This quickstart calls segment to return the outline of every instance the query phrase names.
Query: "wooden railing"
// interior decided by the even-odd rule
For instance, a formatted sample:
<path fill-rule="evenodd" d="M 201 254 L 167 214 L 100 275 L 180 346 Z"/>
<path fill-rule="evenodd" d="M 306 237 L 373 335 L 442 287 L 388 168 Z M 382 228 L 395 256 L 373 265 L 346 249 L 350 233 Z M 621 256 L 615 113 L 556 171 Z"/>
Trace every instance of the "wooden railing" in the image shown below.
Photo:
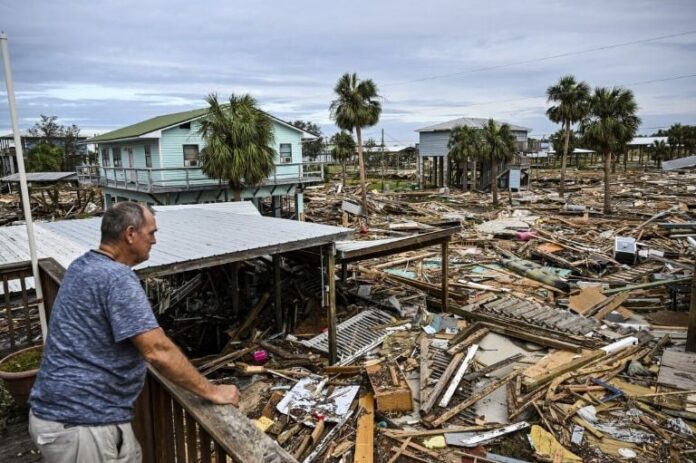
<path fill-rule="evenodd" d="M 144 463 L 173 463 L 244 462 L 296 462 L 294 458 L 260 430 L 245 416 L 232 405 L 220 406 L 209 403 L 173 384 L 149 367 L 144 387 L 135 405 L 134 430 L 142 448 Z M 0 308 L 0 332 L 9 329 L 11 344 L 8 354 L 22 348 L 41 343 L 41 333 L 38 321 L 38 302 L 29 280 L 32 276 L 30 261 L 0 266 L 0 279 L 3 290 Z M 48 318 L 62 281 L 65 269 L 53 259 L 41 259 L 39 263 L 39 276 L 42 284 L 44 304 Z"/>
<path fill-rule="evenodd" d="M 42 343 L 42 335 L 39 321 L 38 302 L 34 288 L 31 264 L 28 260 L 21 262 L 0 265 L 0 358 L 16 351 Z M 53 259 L 42 259 L 39 263 L 39 271 L 44 290 L 44 301 L 48 301 L 50 306 L 55 298 L 63 273 L 62 267 Z"/>
<path fill-rule="evenodd" d="M 136 404 L 133 424 L 134 430 L 143 450 L 143 462 L 174 462 L 201 463 L 233 461 L 243 463 L 260 462 L 296 462 L 294 458 L 258 428 L 233 405 L 213 405 L 175 385 L 163 377 L 155 369 L 149 368 L 145 386 Z"/>
<path fill-rule="evenodd" d="M 89 184 L 150 193 L 194 190 L 219 187 L 222 183 L 205 175 L 199 167 L 148 168 L 113 167 L 93 166 L 80 166 L 77 170 L 79 183 Z M 281 185 L 285 184 L 321 182 L 324 178 L 324 164 L 316 162 L 298 163 L 278 164 L 272 173 L 262 185 Z"/>

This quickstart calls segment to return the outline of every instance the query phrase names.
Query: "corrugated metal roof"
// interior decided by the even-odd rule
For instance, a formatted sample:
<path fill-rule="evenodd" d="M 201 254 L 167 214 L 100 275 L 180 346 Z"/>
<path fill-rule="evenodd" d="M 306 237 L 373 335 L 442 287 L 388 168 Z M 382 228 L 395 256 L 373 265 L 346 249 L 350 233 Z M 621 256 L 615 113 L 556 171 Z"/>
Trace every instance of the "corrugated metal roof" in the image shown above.
<path fill-rule="evenodd" d="M 425 132 L 444 131 L 451 130 L 458 126 L 466 126 L 474 128 L 482 128 L 487 124 L 489 119 L 485 118 L 477 118 L 463 117 L 415 130 L 418 132 Z M 530 132 L 532 129 L 524 127 L 508 123 L 512 131 L 523 131 Z M 498 124 L 502 124 L 506 122 L 495 120 Z"/>
<path fill-rule="evenodd" d="M 668 145 L 668 137 L 634 137 L 628 144 L 628 146 L 642 146 L 653 145 L 657 141 L 662 141 Z"/>
<path fill-rule="evenodd" d="M 340 241 L 336 242 L 336 248 L 337 252 L 348 252 L 356 250 L 377 247 L 387 243 L 394 242 L 398 241 L 403 239 L 403 237 L 399 237 L 395 238 L 391 238 L 372 240 L 348 241 Z"/>
<path fill-rule="evenodd" d="M 32 172 L 30 173 L 26 173 L 27 182 L 44 182 L 67 181 L 78 180 L 76 172 Z M 15 183 L 19 182 L 19 174 L 17 173 L 0 178 L 1 182 Z"/>
<path fill-rule="evenodd" d="M 690 156 L 671 160 L 662 162 L 662 170 L 668 171 L 672 170 L 696 167 L 696 155 Z"/>
<path fill-rule="evenodd" d="M 228 257 L 243 253 L 248 258 L 265 254 L 270 248 L 281 253 L 284 247 L 301 247 L 310 242 L 314 245 L 325 244 L 348 237 L 353 231 L 345 228 L 260 216 L 251 203 L 230 203 L 205 205 L 169 206 L 155 208 L 158 229 L 157 243 L 153 246 L 149 260 L 135 267 L 135 271 L 147 273 L 155 268 L 162 269 L 169 265 L 189 263 L 217 257 Z M 101 218 L 84 219 L 35 224 L 38 258 L 52 257 L 66 268 L 75 258 L 99 245 Z M 0 263 L 19 262 L 29 260 L 28 246 L 25 226 L 0 227 Z"/>

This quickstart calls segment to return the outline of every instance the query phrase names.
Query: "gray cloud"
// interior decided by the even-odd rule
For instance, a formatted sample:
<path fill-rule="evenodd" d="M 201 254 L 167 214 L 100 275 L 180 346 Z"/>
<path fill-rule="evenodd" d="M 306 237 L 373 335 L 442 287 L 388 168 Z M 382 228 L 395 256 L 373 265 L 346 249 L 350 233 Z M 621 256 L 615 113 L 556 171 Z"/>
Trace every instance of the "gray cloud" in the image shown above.
<path fill-rule="evenodd" d="M 77 123 L 87 133 L 115 128 L 166 112 L 203 107 L 205 94 L 252 93 L 265 109 L 284 119 L 312 119 L 327 133 L 335 131 L 327 114 L 334 83 L 343 72 L 357 72 L 361 77 L 374 79 L 384 97 L 384 113 L 379 125 L 367 131 L 375 137 L 383 127 L 387 138 L 401 142 L 417 141 L 416 128 L 459 116 L 489 116 L 531 127 L 540 135 L 557 129 L 545 117 L 544 89 L 569 72 L 595 86 L 632 84 L 641 109 L 645 132 L 676 122 L 696 123 L 696 77 L 649 83 L 643 82 L 696 73 L 696 34 L 582 53 L 586 50 L 696 29 L 696 5 L 691 1 L 599 1 L 579 2 L 537 1 L 527 4 L 496 1 L 373 2 L 359 1 L 335 5 L 317 1 L 271 2 L 209 1 L 118 1 L 90 2 L 71 0 L 57 2 L 0 0 L 0 28 L 8 33 L 21 123 L 26 128 L 42 114 L 57 114 L 64 123 Z M 5 94 L 0 102 L 0 132 L 10 127 Z M 547 59 L 543 58 L 568 53 L 572 55 Z"/>

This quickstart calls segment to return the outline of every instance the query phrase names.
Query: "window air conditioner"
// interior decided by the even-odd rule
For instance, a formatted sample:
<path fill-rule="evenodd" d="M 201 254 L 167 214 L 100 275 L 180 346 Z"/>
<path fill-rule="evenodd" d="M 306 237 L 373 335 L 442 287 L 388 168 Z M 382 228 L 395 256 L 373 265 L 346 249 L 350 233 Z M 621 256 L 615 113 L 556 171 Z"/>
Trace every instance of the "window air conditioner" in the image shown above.
<path fill-rule="evenodd" d="M 185 167 L 197 167 L 198 165 L 198 160 L 185 160 L 184 163 Z"/>

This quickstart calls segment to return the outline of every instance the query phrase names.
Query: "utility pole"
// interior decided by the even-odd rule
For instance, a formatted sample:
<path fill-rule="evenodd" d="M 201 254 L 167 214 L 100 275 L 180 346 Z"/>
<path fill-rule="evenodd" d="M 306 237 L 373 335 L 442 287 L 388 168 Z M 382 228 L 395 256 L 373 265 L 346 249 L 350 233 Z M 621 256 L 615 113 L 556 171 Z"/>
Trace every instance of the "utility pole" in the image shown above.
<path fill-rule="evenodd" d="M 10 114 L 15 146 L 15 155 L 17 162 L 24 217 L 27 231 L 30 257 L 38 307 L 40 324 L 43 342 L 45 343 L 47 332 L 47 323 L 42 291 L 41 281 L 39 273 L 34 230 L 30 204 L 30 198 L 28 190 L 21 138 L 19 128 L 10 62 L 8 43 L 7 37 L 4 32 L 0 32 L 0 49 L 2 56 Z"/>

